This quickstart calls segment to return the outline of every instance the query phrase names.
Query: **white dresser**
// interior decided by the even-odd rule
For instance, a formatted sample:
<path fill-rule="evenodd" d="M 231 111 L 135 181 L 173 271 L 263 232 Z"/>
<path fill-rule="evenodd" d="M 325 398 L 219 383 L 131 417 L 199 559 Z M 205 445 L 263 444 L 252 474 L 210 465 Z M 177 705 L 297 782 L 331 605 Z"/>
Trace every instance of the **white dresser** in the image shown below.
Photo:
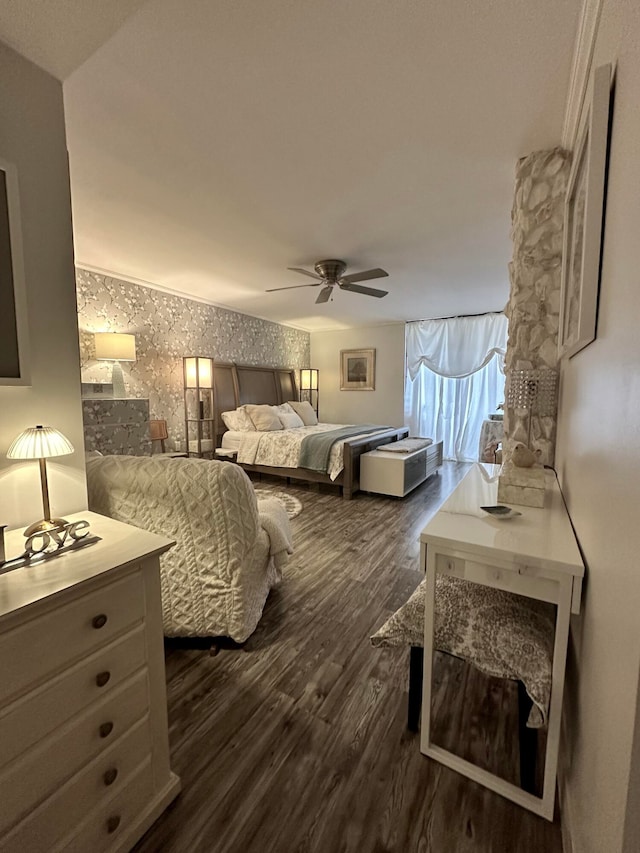
<path fill-rule="evenodd" d="M 65 851 L 89 853 L 128 851 L 180 790 L 179 779 L 170 771 L 158 555 L 170 548 L 173 541 L 86 511 L 67 520 L 87 519 L 102 541 L 55 559 L 0 575 L 0 852 L 5 853 L 31 853 Z M 21 531 L 7 533 L 7 559 L 20 553 L 25 543 Z"/>
<path fill-rule="evenodd" d="M 415 451 L 407 453 L 395 452 L 383 449 L 388 445 L 383 445 L 378 449 L 362 454 L 360 458 L 360 490 L 392 496 L 403 497 L 423 482 L 441 467 L 443 459 L 443 443 L 440 441 Z"/>

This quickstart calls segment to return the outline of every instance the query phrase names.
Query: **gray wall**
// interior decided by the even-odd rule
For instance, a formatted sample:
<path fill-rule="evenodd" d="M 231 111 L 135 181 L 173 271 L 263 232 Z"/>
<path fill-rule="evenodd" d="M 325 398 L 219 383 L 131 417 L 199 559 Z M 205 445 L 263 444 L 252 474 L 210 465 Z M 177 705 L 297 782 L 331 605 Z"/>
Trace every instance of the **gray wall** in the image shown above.
<path fill-rule="evenodd" d="M 638 333 L 640 310 L 640 239 L 640 4 L 626 0 L 604 0 L 592 67 L 618 61 L 613 118 L 597 339 L 562 366 L 556 462 L 566 500 L 587 565 L 588 575 L 581 616 L 574 618 L 565 717 L 564 807 L 571 829 L 575 853 L 615 853 L 640 850 L 640 773 L 632 768 L 632 755 L 639 759 L 637 700 L 640 659 L 640 533 L 637 514 L 640 507 L 640 343 Z"/>
<path fill-rule="evenodd" d="M 0 523 L 16 527 L 35 520 L 42 515 L 38 470 L 35 462 L 15 462 L 6 459 L 6 452 L 13 438 L 25 428 L 39 423 L 52 426 L 63 432 L 76 448 L 75 454 L 52 461 L 48 466 L 52 510 L 59 515 L 86 508 L 86 493 L 81 415 L 69 176 L 65 135 L 62 88 L 60 83 L 0 42 L 0 78 L 2 85 L 0 104 L 0 157 L 16 165 L 19 185 L 28 320 L 31 385 L 27 387 L 0 386 Z"/>
<path fill-rule="evenodd" d="M 321 420 L 332 423 L 375 423 L 402 427 L 404 420 L 405 323 L 392 324 L 335 331 L 311 333 L 311 367 L 319 368 L 319 411 Z M 357 349 L 376 348 L 375 391 L 340 391 L 340 351 L 344 349 Z"/>

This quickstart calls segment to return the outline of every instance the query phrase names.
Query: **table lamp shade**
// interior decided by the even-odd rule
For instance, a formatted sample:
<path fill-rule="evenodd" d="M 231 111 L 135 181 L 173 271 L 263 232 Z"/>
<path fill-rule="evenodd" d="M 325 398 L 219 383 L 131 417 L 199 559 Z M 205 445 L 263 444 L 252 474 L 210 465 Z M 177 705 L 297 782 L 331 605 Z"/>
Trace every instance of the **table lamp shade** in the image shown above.
<path fill-rule="evenodd" d="M 30 525 L 25 532 L 25 536 L 29 537 L 35 534 L 63 526 L 67 523 L 65 519 L 52 516 L 50 509 L 46 459 L 74 453 L 74 448 L 65 436 L 54 428 L 38 425 L 23 431 L 12 443 L 7 453 L 7 457 L 13 459 L 37 459 L 39 463 L 44 518 Z"/>
<path fill-rule="evenodd" d="M 97 360 L 130 361 L 136 361 L 135 335 L 130 334 L 106 332 L 94 334 L 95 342 L 95 355 Z"/>
<path fill-rule="evenodd" d="M 38 425 L 25 430 L 14 439 L 7 453 L 7 458 L 18 459 L 35 459 L 48 458 L 72 454 L 74 450 L 73 446 L 63 434 L 51 427 Z"/>

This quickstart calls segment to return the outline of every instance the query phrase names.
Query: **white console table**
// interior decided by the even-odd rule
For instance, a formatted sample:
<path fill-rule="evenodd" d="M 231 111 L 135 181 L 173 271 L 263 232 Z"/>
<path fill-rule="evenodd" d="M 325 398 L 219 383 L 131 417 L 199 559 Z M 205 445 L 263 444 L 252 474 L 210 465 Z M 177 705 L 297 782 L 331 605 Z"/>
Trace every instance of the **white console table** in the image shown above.
<path fill-rule="evenodd" d="M 421 751 L 426 755 L 549 820 L 553 819 L 561 715 L 570 614 L 579 612 L 584 567 L 561 492 L 554 473 L 546 470 L 545 508 L 517 507 L 523 515 L 509 520 L 495 520 L 479 508 L 497 504 L 498 466 L 475 464 L 421 534 L 421 564 L 426 577 L 423 701 L 422 706 Z M 435 602 L 435 583 L 438 572 L 555 604 L 557 609 L 551 692 L 542 798 L 537 797 L 431 742 L 431 696 L 433 657 L 433 633 Z"/>

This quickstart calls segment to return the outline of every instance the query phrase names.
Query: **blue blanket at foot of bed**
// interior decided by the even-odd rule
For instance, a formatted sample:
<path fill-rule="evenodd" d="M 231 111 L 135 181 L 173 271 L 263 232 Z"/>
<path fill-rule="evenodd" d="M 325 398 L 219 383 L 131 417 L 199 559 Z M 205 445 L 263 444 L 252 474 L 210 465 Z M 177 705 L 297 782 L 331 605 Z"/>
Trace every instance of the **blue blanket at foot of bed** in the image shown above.
<path fill-rule="evenodd" d="M 385 426 L 365 424 L 342 427 L 338 429 L 306 436 L 301 443 L 299 466 L 313 471 L 325 473 L 327 472 L 331 448 L 335 442 L 340 441 L 360 435 L 383 431 L 392 428 Z"/>

